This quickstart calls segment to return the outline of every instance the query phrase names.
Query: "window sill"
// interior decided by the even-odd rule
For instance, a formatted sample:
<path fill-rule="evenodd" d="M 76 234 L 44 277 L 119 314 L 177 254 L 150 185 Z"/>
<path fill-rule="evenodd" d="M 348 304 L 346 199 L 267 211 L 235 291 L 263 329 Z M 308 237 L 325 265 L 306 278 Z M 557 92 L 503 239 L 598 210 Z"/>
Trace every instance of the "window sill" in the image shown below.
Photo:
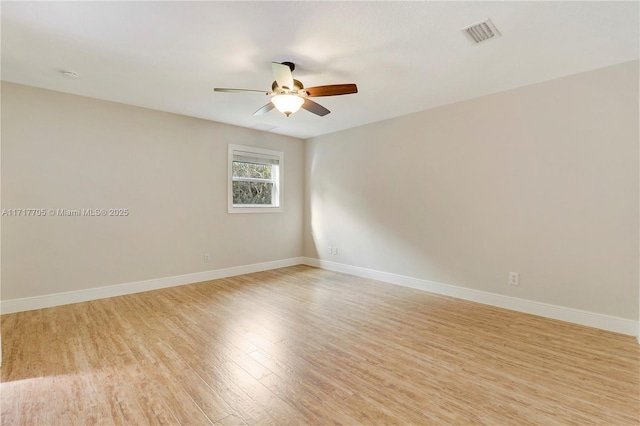
<path fill-rule="evenodd" d="M 243 214 L 246 213 L 278 213 L 283 211 L 283 209 L 280 205 L 280 207 L 229 207 L 227 212 L 232 214 L 239 213 Z"/>

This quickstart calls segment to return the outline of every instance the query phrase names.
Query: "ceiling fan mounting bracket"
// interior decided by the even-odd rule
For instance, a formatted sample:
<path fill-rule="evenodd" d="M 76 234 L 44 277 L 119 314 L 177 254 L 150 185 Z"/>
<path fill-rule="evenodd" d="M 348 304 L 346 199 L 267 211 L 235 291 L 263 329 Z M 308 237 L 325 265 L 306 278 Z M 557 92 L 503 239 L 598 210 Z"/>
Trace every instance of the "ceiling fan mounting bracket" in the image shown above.
<path fill-rule="evenodd" d="M 283 65 L 287 65 L 290 69 L 292 73 L 295 69 L 295 64 L 291 62 L 282 62 Z"/>

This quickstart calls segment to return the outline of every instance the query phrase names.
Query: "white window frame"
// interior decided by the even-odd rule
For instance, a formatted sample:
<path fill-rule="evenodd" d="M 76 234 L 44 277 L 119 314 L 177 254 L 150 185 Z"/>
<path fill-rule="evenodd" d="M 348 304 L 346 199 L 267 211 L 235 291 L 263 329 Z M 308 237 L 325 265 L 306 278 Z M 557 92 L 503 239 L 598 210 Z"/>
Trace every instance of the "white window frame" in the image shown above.
<path fill-rule="evenodd" d="M 283 152 L 235 144 L 228 144 L 228 213 L 274 213 L 283 211 L 283 184 L 284 154 Z M 239 205 L 233 203 L 233 181 L 267 181 L 262 179 L 244 178 L 233 178 L 233 164 L 236 153 L 242 152 L 246 155 L 256 154 L 256 157 L 265 156 L 277 159 L 278 165 L 272 169 L 272 179 L 268 181 L 273 183 L 272 199 L 276 202 L 270 205 Z"/>

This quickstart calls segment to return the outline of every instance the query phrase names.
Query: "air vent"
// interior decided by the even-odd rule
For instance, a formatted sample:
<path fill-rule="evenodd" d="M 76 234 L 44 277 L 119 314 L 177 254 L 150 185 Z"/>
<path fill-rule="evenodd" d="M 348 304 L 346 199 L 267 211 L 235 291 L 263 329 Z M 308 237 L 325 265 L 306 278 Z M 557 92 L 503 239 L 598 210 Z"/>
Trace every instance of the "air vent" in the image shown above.
<path fill-rule="evenodd" d="M 259 123 L 252 126 L 250 127 L 257 130 L 265 131 L 269 131 L 277 128 L 277 126 L 273 126 L 268 124 L 263 123 Z"/>
<path fill-rule="evenodd" d="M 465 34 L 472 44 L 476 44 L 495 38 L 502 36 L 490 19 L 488 19 L 477 23 L 461 29 L 461 31 Z"/>

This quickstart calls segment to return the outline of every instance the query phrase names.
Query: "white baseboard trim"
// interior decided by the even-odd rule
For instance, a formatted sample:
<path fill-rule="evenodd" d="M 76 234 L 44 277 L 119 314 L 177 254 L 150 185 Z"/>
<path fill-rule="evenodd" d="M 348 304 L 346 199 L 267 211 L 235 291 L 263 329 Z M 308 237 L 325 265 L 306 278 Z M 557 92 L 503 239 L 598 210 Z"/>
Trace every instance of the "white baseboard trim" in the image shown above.
<path fill-rule="evenodd" d="M 296 257 L 287 259 L 200 272 L 81 290 L 32 297 L 4 300 L 0 300 L 0 314 L 13 313 L 88 301 L 160 289 L 292 266 L 303 264 L 319 268 L 389 283 L 503 308 L 615 332 L 637 337 L 640 344 L 639 322 L 632 320 L 508 296 L 380 271 L 307 257 Z"/>
<path fill-rule="evenodd" d="M 610 331 L 632 336 L 638 336 L 639 322 L 637 321 L 549 304 L 451 285 L 354 266 L 312 258 L 305 257 L 304 264 L 319 268 L 403 286 L 489 305 L 535 315 Z M 640 335 L 637 340 L 640 342 Z"/>
<path fill-rule="evenodd" d="M 147 280 L 101 287 L 32 297 L 4 300 L 0 301 L 0 313 L 5 314 L 51 307 L 100 299 L 148 291 L 200 282 L 263 271 L 304 264 L 304 257 L 293 258 L 207 271 Z"/>

